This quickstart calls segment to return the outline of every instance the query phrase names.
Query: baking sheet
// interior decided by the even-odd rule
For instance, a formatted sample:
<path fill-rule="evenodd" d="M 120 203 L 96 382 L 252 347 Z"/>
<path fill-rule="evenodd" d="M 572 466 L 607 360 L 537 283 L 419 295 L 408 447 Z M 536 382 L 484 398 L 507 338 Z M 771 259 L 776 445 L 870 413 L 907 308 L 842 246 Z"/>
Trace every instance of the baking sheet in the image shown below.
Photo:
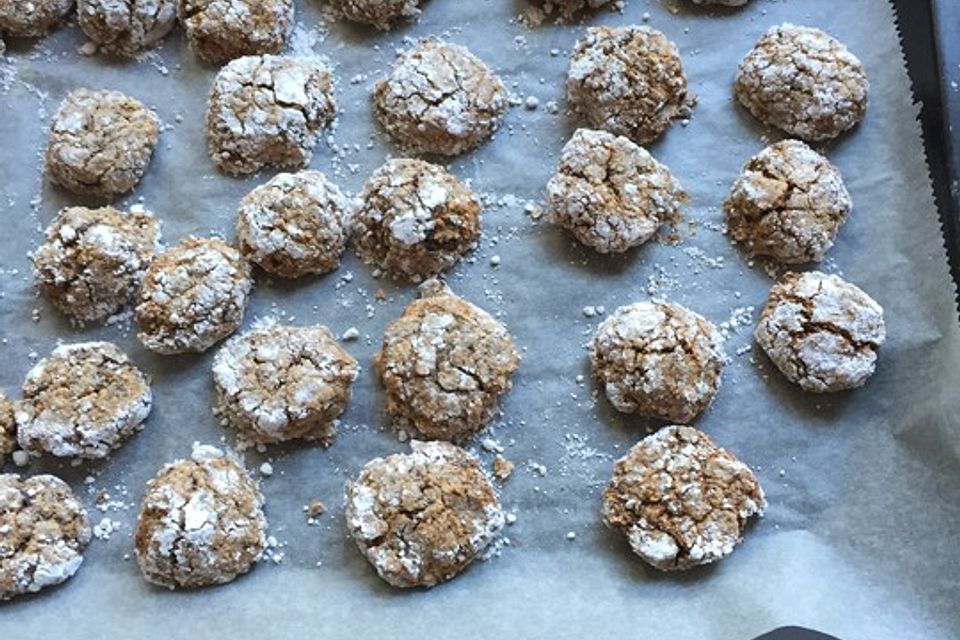
<path fill-rule="evenodd" d="M 756 0 L 741 11 L 691 9 L 679 4 L 630 0 L 624 14 L 598 12 L 590 23 L 628 24 L 649 13 L 649 23 L 678 42 L 698 105 L 688 126 L 675 126 L 650 150 L 673 169 L 692 196 L 687 217 L 697 223 L 680 246 L 653 243 L 623 257 L 599 257 L 523 211 L 525 203 L 539 201 L 560 149 L 578 123 L 562 109 L 566 58 L 582 25 L 526 27 L 514 19 L 525 4 L 511 0 L 432 0 L 418 24 L 384 35 L 326 20 L 323 5 L 298 1 L 298 24 L 290 49 L 326 56 L 336 69 L 341 117 L 312 163 L 354 194 L 393 149 L 371 122 L 368 89 L 410 37 L 438 33 L 469 47 L 498 71 L 518 97 L 537 96 L 540 109 L 513 108 L 495 141 L 450 163 L 453 170 L 486 195 L 482 247 L 450 275 L 454 290 L 504 319 L 525 357 L 500 419 L 482 436 L 500 443 L 517 467 L 501 498 L 518 517 L 498 558 L 476 564 L 456 580 L 428 591 L 395 591 L 381 582 L 343 533 L 341 486 L 369 458 L 405 449 L 382 416 L 382 394 L 369 365 L 384 327 L 414 295 L 414 288 L 376 280 L 351 254 L 333 275 L 286 285 L 259 274 L 245 324 L 271 314 L 295 323 L 323 322 L 338 334 L 355 325 L 364 337 L 347 347 L 365 365 L 333 448 L 285 447 L 247 456 L 252 468 L 271 460 L 275 475 L 263 480 L 275 556 L 229 586 L 179 594 L 159 590 L 142 581 L 132 556 L 132 529 L 144 482 L 166 461 L 188 455 L 192 441 L 233 442 L 211 413 L 210 354 L 159 358 L 140 348 L 127 321 L 103 329 L 75 330 L 31 289 L 27 253 L 60 207 L 78 201 L 43 182 L 38 169 L 48 118 L 67 92 L 79 84 L 128 92 L 154 108 L 167 125 L 148 174 L 123 207 L 140 200 L 160 217 L 169 244 L 189 233 L 231 235 L 236 205 L 243 194 L 273 173 L 234 180 L 218 173 L 204 151 L 202 128 L 205 98 L 216 69 L 197 62 L 175 32 L 158 52 L 132 64 L 79 56 L 82 35 L 73 25 L 38 43 L 14 42 L 0 67 L 0 266 L 1 385 L 13 394 L 35 357 L 46 355 L 59 340 L 112 339 L 154 377 L 155 409 L 145 429 L 105 463 L 74 467 L 45 460 L 27 470 L 60 472 L 86 497 L 93 523 L 120 523 L 109 539 L 92 541 L 80 572 L 65 586 L 0 606 L 0 638 L 25 639 L 59 637 L 84 638 L 303 637 L 517 636 L 563 638 L 622 635 L 679 638 L 747 639 L 781 624 L 801 624 L 845 638 L 953 638 L 959 634 L 960 436 L 957 386 L 960 339 L 944 252 L 891 8 L 885 0 Z M 749 333 L 772 280 L 761 262 L 751 263 L 722 234 L 720 204 L 743 162 L 777 135 L 760 127 L 732 101 L 730 86 L 736 63 L 766 28 L 783 21 L 819 26 L 841 38 L 866 63 L 872 86 L 869 114 L 860 128 L 826 148 L 843 173 L 856 205 L 824 267 L 862 286 L 886 308 L 889 334 L 876 375 L 861 391 L 828 397 L 805 396 L 785 382 L 752 344 Z M 599 524 L 599 494 L 615 459 L 644 434 L 645 420 L 617 414 L 592 392 L 584 344 L 602 317 L 585 317 L 583 306 L 613 308 L 654 294 L 676 300 L 727 326 L 730 361 L 716 403 L 695 423 L 757 470 L 771 506 L 729 560 L 681 575 L 660 575 L 631 555 L 625 541 Z M 301 507 L 318 498 L 331 508 L 317 526 L 308 526 Z M 93 507 L 95 491 L 111 494 L 106 513 Z"/>

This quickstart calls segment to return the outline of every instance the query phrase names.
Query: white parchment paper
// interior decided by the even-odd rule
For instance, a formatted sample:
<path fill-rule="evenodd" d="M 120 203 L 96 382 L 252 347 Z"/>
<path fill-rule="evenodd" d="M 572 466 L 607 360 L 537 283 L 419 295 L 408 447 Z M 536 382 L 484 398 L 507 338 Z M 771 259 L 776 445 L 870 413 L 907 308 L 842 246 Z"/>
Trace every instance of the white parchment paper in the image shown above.
<path fill-rule="evenodd" d="M 624 14 L 601 12 L 588 18 L 595 25 L 648 21 L 679 43 L 690 84 L 701 99 L 688 126 L 677 125 L 649 149 L 677 174 L 692 197 L 686 215 L 694 223 L 680 246 L 653 243 L 623 257 L 600 257 L 523 210 L 539 200 L 562 146 L 579 122 L 564 111 L 563 84 L 567 56 L 584 25 L 525 26 L 513 19 L 527 4 L 512 0 L 431 0 L 419 22 L 385 35 L 327 20 L 317 0 L 297 2 L 298 24 L 290 50 L 324 55 L 336 69 L 341 117 L 312 163 L 353 194 L 393 150 L 369 115 L 369 89 L 409 38 L 435 33 L 467 46 L 494 67 L 518 97 L 536 96 L 540 108 L 514 107 L 495 141 L 450 163 L 453 171 L 486 195 L 482 247 L 449 276 L 454 290 L 501 317 L 523 348 L 523 363 L 499 420 L 472 445 L 488 463 L 492 455 L 477 444 L 485 437 L 500 443 L 518 468 L 502 490 L 503 503 L 518 517 L 499 556 L 430 591 L 399 592 L 382 583 L 342 532 L 342 486 L 368 458 L 405 449 L 382 415 L 382 393 L 369 367 L 384 327 L 414 295 L 414 287 L 377 280 L 350 254 L 337 274 L 288 284 L 259 274 L 245 326 L 268 314 L 296 323 L 326 323 L 338 334 L 355 325 L 363 337 L 347 346 L 364 365 L 336 443 L 330 449 L 290 446 L 247 456 L 252 469 L 269 459 L 275 474 L 262 482 L 279 564 L 268 560 L 229 586 L 186 593 L 165 592 L 143 582 L 131 554 L 133 526 L 144 483 L 164 462 L 188 455 L 192 442 L 234 442 L 212 414 L 211 355 L 158 358 L 139 346 L 127 321 L 107 328 L 75 330 L 33 291 L 27 255 L 59 208 L 78 200 L 42 181 L 39 169 L 48 120 L 65 94 L 78 85 L 122 90 L 147 102 L 167 124 L 147 176 L 122 206 L 142 201 L 161 218 L 168 244 L 189 233 L 231 235 L 240 197 L 273 173 L 237 180 L 219 174 L 205 152 L 202 116 L 215 69 L 197 61 L 174 32 L 158 53 L 127 63 L 77 55 L 83 35 L 72 25 L 39 42 L 12 42 L 0 68 L 0 332 L 0 384 L 13 396 L 34 358 L 44 356 L 60 341 L 106 339 L 118 342 L 154 379 L 155 409 L 145 429 L 105 463 L 74 468 L 50 460 L 23 471 L 61 473 L 86 498 L 94 525 L 106 518 L 120 526 L 107 540 L 93 540 L 78 575 L 60 588 L 0 606 L 0 639 L 50 638 L 345 637 L 623 637 L 744 639 L 785 624 L 805 625 L 849 639 L 956 638 L 960 633 L 957 539 L 960 535 L 960 396 L 957 392 L 960 333 L 917 123 L 891 9 L 886 0 L 755 0 L 743 10 L 695 10 L 686 3 L 629 0 Z M 865 63 L 873 87 L 864 125 L 823 149 L 842 170 L 856 205 L 824 267 L 863 287 L 886 308 L 889 334 L 876 375 L 863 390 L 829 397 L 807 396 L 785 382 L 753 344 L 749 334 L 772 280 L 761 262 L 752 263 L 722 234 L 721 202 L 743 163 L 778 135 L 757 125 L 732 99 L 731 83 L 736 64 L 766 27 L 785 21 L 821 27 L 842 39 Z M 599 496 L 614 459 L 645 434 L 646 421 L 618 414 L 593 396 L 584 344 L 603 316 L 585 317 L 584 306 L 616 307 L 652 295 L 674 299 L 727 326 L 730 360 L 717 401 L 695 424 L 756 469 L 769 497 L 769 509 L 733 555 L 714 567 L 668 576 L 646 568 L 619 537 L 599 524 Z M 318 498 L 330 508 L 315 527 L 308 526 L 301 507 Z M 94 508 L 95 491 L 111 494 L 106 513 Z"/>

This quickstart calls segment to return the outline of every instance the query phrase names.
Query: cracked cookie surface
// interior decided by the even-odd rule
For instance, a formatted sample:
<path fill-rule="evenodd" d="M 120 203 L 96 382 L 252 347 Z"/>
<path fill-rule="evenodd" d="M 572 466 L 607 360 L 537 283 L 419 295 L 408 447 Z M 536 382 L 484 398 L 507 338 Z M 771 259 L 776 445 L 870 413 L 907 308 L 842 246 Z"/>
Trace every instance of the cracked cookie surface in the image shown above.
<path fill-rule="evenodd" d="M 0 5 L 0 31 L 15 37 L 39 37 L 44 35 L 62 22 L 70 12 L 74 5 L 74 0 L 1 0 Z M 4 49 L 0 45 L 0 52 Z"/>
<path fill-rule="evenodd" d="M 421 13 L 419 6 L 422 0 L 335 0 L 331 3 L 340 14 L 349 20 L 370 25 L 384 31 L 388 30 L 399 21 L 416 19 Z"/>
<path fill-rule="evenodd" d="M 593 127 L 627 137 L 639 144 L 651 142 L 663 134 L 674 120 L 689 116 L 696 99 L 687 91 L 687 82 L 676 45 L 660 32 L 644 26 L 627 26 L 618 28 L 591 27 L 577 43 L 571 56 L 566 83 L 568 101 Z"/>
<path fill-rule="evenodd" d="M 869 85 L 862 63 L 842 43 L 820 30 L 786 23 L 768 30 L 740 63 L 734 82 L 737 98 L 758 120 L 804 140 L 815 141 L 834 138 L 859 123 L 866 114 Z"/>
<path fill-rule="evenodd" d="M 741 540 L 750 517 L 761 515 L 766 505 L 763 492 L 756 477 L 747 466 L 719 447 L 705 434 L 690 427 L 668 426 L 646 437 L 615 463 L 613 476 L 603 495 L 602 517 L 606 525 L 623 533 L 635 553 L 655 568 L 665 571 L 682 570 L 714 562 L 730 554 Z"/>
<path fill-rule="evenodd" d="M 346 483 L 345 516 L 349 533 L 383 580 L 396 587 L 429 587 L 455 577 L 486 549 L 502 530 L 505 517 L 491 483 L 476 458 L 460 448 L 448 443 L 411 441 L 411 453 L 391 455 L 368 462 L 356 479 Z"/>
<path fill-rule="evenodd" d="M 138 518 L 135 539 L 136 556 L 143 576 L 149 582 L 172 589 L 200 587 L 227 583 L 250 570 L 266 547 L 267 522 L 263 511 L 264 499 L 257 485 L 236 457 L 211 446 L 194 444 L 191 458 L 176 461 L 165 466 L 148 482 Z"/>
<path fill-rule="evenodd" d="M 50 180 L 73 193 L 111 199 L 133 189 L 146 171 L 159 135 L 159 122 L 156 116 L 139 101 L 116 91 L 97 91 L 79 87 L 67 95 L 52 120 L 45 157 L 45 169 Z"/>
<path fill-rule="evenodd" d="M 24 478 L 16 474 L 0 474 L 0 602 L 20 595 L 37 592 L 45 588 L 62 583 L 74 575 L 82 563 L 84 550 L 91 538 L 91 531 L 83 505 L 64 481 L 54 475 L 40 475 Z"/>
<path fill-rule="evenodd" d="M 149 379 L 120 348 L 110 342 L 85 342 L 58 346 L 49 357 L 40 360 L 28 373 L 21 389 L 22 400 L 16 406 L 17 437 L 20 447 L 34 455 L 46 453 L 60 457 L 102 459 L 119 447 L 135 432 L 141 429 L 152 407 L 152 396 Z"/>
<path fill-rule="evenodd" d="M 441 166 L 419 160 L 396 159 L 389 161 L 375 172 L 367 182 L 359 198 L 360 203 L 353 220 L 353 245 L 360 259 L 395 278 L 402 277 L 416 282 L 454 266 L 468 250 L 474 247 L 480 236 L 480 203 L 472 191 Z"/>
<path fill-rule="evenodd" d="M 217 354 L 213 363 L 213 375 L 221 413 L 239 432 L 243 439 L 256 443 L 272 443 L 301 438 L 329 444 L 336 432 L 335 421 L 345 409 L 350 396 L 350 389 L 359 372 L 356 360 L 339 345 L 326 326 L 297 327 L 280 325 L 271 319 L 260 323 L 251 330 L 227 341 Z"/>
<path fill-rule="evenodd" d="M 31 255 L 37 287 L 49 301 L 79 324 L 104 321 L 132 302 L 145 272 L 156 252 L 160 250 L 160 227 L 153 214 L 136 205 L 128 213 L 109 207 L 93 209 L 82 207 L 64 207 L 45 231 L 45 241 Z"/>
<path fill-rule="evenodd" d="M 101 51 L 123 56 L 133 56 L 154 45 L 167 35 L 176 22 L 176 0 L 78 0 L 77 5 L 78 24 L 86 36 L 96 43 Z"/>
<path fill-rule="evenodd" d="M 749 160 L 734 185 L 724 205 L 724 210 L 730 234 L 754 253 L 770 256 L 783 263 L 794 264 L 820 261 L 833 244 L 833 240 L 852 209 L 852 202 L 837 168 L 824 157 L 799 140 L 785 140 L 768 147 Z"/>
<path fill-rule="evenodd" d="M 498 127 L 502 116 L 509 106 L 507 92 L 502 82 L 484 63 L 465 48 L 433 38 L 422 40 L 399 57 L 390 73 L 375 84 L 373 98 L 375 115 L 385 130 L 406 152 L 417 154 L 457 155 L 476 147 L 491 137 Z"/>
<path fill-rule="evenodd" d="M 145 273 L 139 293 L 135 316 L 140 330 L 137 337 L 147 348 L 162 354 L 202 352 L 237 329 L 241 323 L 252 285 L 250 267 L 236 249 L 217 239 L 188 237 L 179 244 L 159 254 Z"/>
<path fill-rule="evenodd" d="M 251 173 L 265 166 L 300 168 L 307 165 L 312 157 L 322 129 L 331 123 L 337 112 L 330 72 L 324 64 L 313 58 L 265 55 L 241 57 L 230 62 L 218 72 L 209 96 L 206 123 L 206 133 L 209 153 L 218 166 L 227 173 L 237 175 Z"/>
<path fill-rule="evenodd" d="M 292 0 L 177 0 L 177 15 L 184 28 L 189 47 L 200 57 L 210 63 L 222 63 L 239 57 L 278 53 L 283 47 L 294 23 L 294 4 Z"/>
<path fill-rule="evenodd" d="M 0 466 L 1 468 L 7 455 L 11 454 L 18 447 L 16 437 L 15 404 L 4 394 L 0 392 Z"/>
<path fill-rule="evenodd" d="M 878 350 L 885 340 L 886 333 L 882 307 L 861 289 L 837 276 L 815 272 L 789 273 L 771 289 L 768 300 L 754 333 L 757 342 L 785 377 L 806 391 L 818 393 L 842 391 L 862 386 L 875 370 Z"/>
<path fill-rule="evenodd" d="M 708 407 L 719 387 L 724 360 L 721 336 L 713 324 L 695 312 L 675 303 L 650 301 L 636 303 L 619 308 L 599 326 L 591 345 L 591 362 L 594 374 L 612 405 L 619 411 L 680 423 L 689 422 Z"/>
<path fill-rule="evenodd" d="M 511 377 L 519 366 L 520 358 L 506 328 L 486 312 L 454 294 L 439 281 L 432 280 L 421 285 L 419 299 L 410 303 L 401 316 L 387 327 L 381 349 L 374 360 L 375 369 L 387 392 L 387 412 L 394 417 L 399 427 L 410 427 L 425 438 L 460 441 L 470 437 L 486 424 L 497 411 L 499 398 L 512 388 Z"/>
<path fill-rule="evenodd" d="M 667 167 L 656 160 L 644 149 L 627 138 L 602 131 L 578 129 L 563 149 L 557 170 L 547 186 L 548 215 L 551 222 L 568 230 L 582 243 L 602 253 L 622 252 L 644 243 L 654 236 L 662 223 L 679 220 L 680 207 L 687 197 L 680 184 Z"/>

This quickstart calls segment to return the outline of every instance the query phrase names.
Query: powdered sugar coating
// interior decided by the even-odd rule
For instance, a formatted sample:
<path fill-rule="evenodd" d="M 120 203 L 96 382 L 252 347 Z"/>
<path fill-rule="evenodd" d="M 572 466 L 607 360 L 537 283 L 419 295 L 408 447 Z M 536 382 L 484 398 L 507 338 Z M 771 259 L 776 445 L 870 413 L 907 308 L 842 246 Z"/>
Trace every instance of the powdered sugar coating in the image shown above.
<path fill-rule="evenodd" d="M 225 65 L 217 74 L 209 97 L 206 121 L 206 131 L 209 154 L 222 170 L 235 175 L 251 173 L 267 165 L 279 167 L 304 167 L 310 162 L 321 131 L 334 119 L 336 111 L 331 75 L 326 66 L 315 58 L 265 55 L 241 57 Z"/>
<path fill-rule="evenodd" d="M 13 402 L 4 394 L 0 392 L 0 467 L 2 467 L 5 457 L 14 451 L 17 447 L 16 433 L 15 406 Z"/>
<path fill-rule="evenodd" d="M 502 82 L 482 61 L 463 47 L 430 37 L 421 41 L 398 58 L 391 72 L 375 84 L 373 98 L 375 115 L 383 127 L 406 152 L 417 154 L 457 155 L 476 147 L 491 137 L 498 127 L 501 117 L 508 107 L 507 91 Z"/>
<path fill-rule="evenodd" d="M 496 412 L 499 398 L 513 387 L 510 378 L 519 366 L 520 357 L 506 328 L 483 310 L 458 297 L 438 281 L 432 279 L 421 286 L 419 299 L 409 304 L 401 316 L 387 327 L 380 353 L 374 358 L 374 366 L 387 392 L 387 412 L 393 416 L 401 427 L 411 428 L 426 438 L 460 441 L 470 437 L 491 419 Z"/>
<path fill-rule="evenodd" d="M 97 43 L 102 51 L 125 56 L 133 56 L 158 42 L 170 32 L 176 20 L 176 0 L 78 0 L 77 5 L 78 24 L 88 38 Z"/>
<path fill-rule="evenodd" d="M 504 514 L 490 481 L 475 458 L 464 450 L 449 443 L 412 441 L 409 454 L 395 454 L 368 462 L 356 479 L 346 484 L 345 515 L 348 531 L 381 578 L 396 587 L 429 587 L 456 576 L 490 545 L 504 527 Z"/>
<path fill-rule="evenodd" d="M 166 465 L 148 482 L 138 519 L 135 541 L 136 555 L 143 576 L 149 582 L 172 589 L 200 587 L 227 583 L 249 570 L 265 550 L 267 522 L 263 512 L 264 499 L 258 487 L 235 456 L 210 446 L 194 444 L 191 458 Z"/>
<path fill-rule="evenodd" d="M 639 144 L 645 144 L 659 137 L 675 119 L 688 116 L 696 99 L 687 92 L 687 82 L 676 45 L 660 32 L 649 27 L 632 25 L 618 28 L 591 27 L 577 43 L 571 57 L 566 84 L 569 103 L 595 128 L 625 136 Z"/>
<path fill-rule="evenodd" d="M 74 5 L 74 0 L 1 0 L 0 5 L 0 31 L 15 37 L 39 37 L 44 35 L 63 21 Z"/>
<path fill-rule="evenodd" d="M 664 571 L 681 570 L 714 562 L 730 554 L 741 540 L 750 517 L 761 515 L 766 505 L 763 492 L 753 472 L 731 454 L 717 447 L 707 435 L 690 427 L 668 426 L 643 439 L 615 464 L 612 480 L 603 494 L 603 521 L 609 527 L 620 530 L 627 538 L 633 551 L 652 566 Z"/>
<path fill-rule="evenodd" d="M 421 12 L 419 8 L 420 0 L 334 0 L 332 3 L 342 16 L 350 20 L 371 25 L 386 32 L 396 23 L 402 20 L 410 20 L 419 16 Z"/>
<path fill-rule="evenodd" d="M 243 56 L 279 53 L 282 48 L 294 24 L 294 4 L 292 0 L 177 0 L 177 12 L 191 49 L 207 62 L 220 63 Z"/>
<path fill-rule="evenodd" d="M 84 507 L 64 481 L 52 475 L 38 475 L 23 479 L 18 474 L 1 474 L 0 479 L 0 602 L 20 595 L 37 592 L 47 587 L 62 583 L 74 575 L 83 561 L 83 551 L 92 536 Z"/>
<path fill-rule="evenodd" d="M 350 397 L 350 388 L 358 373 L 357 361 L 338 344 L 326 326 L 298 327 L 280 325 L 271 319 L 260 323 L 250 331 L 230 339 L 218 352 L 213 363 L 213 375 L 221 412 L 243 437 L 253 442 L 272 443 L 301 438 L 329 443 L 335 434 L 334 420 L 343 412 Z"/>
<path fill-rule="evenodd" d="M 569 230 L 580 242 L 602 253 L 621 252 L 642 244 L 654 236 L 662 223 L 679 218 L 681 204 L 687 197 L 680 184 L 667 167 L 655 160 L 648 152 L 625 137 L 588 129 L 578 129 L 563 150 L 557 171 L 546 187 L 550 221 Z"/>
<path fill-rule="evenodd" d="M 234 248 L 217 239 L 202 239 L 191 236 L 157 256 L 145 275 L 139 292 L 136 319 L 140 329 L 137 338 L 148 348 L 160 354 L 202 352 L 237 329 L 241 323 L 252 285 L 250 266 Z"/>
<path fill-rule="evenodd" d="M 698 314 L 676 303 L 648 301 L 631 304 L 619 308 L 599 326 L 591 344 L 591 362 L 594 374 L 612 405 L 619 411 L 680 423 L 690 422 L 709 405 L 719 387 L 724 358 L 721 336 L 714 325 Z"/>
<path fill-rule="evenodd" d="M 841 43 L 821 30 L 784 23 L 768 30 L 740 63 L 735 79 L 735 91 L 740 102 L 759 120 L 802 139 L 814 141 L 834 138 L 859 123 L 865 117 L 869 84 L 860 60 Z"/>
<path fill-rule="evenodd" d="M 885 341 L 886 333 L 882 307 L 861 289 L 837 276 L 814 271 L 805 273 L 789 273 L 773 287 L 754 333 L 757 342 L 786 377 L 806 391 L 818 393 L 833 392 L 861 387 L 875 371 L 878 349 Z"/>

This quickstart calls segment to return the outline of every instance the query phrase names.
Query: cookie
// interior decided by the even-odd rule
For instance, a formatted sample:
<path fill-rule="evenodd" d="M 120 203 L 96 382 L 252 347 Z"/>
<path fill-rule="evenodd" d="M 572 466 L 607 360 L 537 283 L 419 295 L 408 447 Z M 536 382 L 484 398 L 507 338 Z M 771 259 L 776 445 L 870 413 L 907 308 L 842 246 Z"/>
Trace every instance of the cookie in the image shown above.
<path fill-rule="evenodd" d="M 706 434 L 690 427 L 668 426 L 644 438 L 615 463 L 612 479 L 603 494 L 602 518 L 607 526 L 624 534 L 634 552 L 652 566 L 663 571 L 683 570 L 717 561 L 730 554 L 742 539 L 750 517 L 761 516 L 766 505 L 763 492 L 757 478 L 747 466 L 725 450 L 718 447 Z"/>
<path fill-rule="evenodd" d="M 667 167 L 656 160 L 644 149 L 627 138 L 602 131 L 578 129 L 563 149 L 557 171 L 547 185 L 548 216 L 551 222 L 568 230 L 582 243 L 602 253 L 620 253 L 646 242 L 655 235 L 663 222 L 676 222 L 680 216 L 680 207 L 687 197 L 680 184 Z"/>
<path fill-rule="evenodd" d="M 49 454 L 60 457 L 102 459 L 118 448 L 134 433 L 142 428 L 152 406 L 150 380 L 118 346 L 108 342 L 86 342 L 58 346 L 49 357 L 42 359 L 28 373 L 21 389 L 22 400 L 16 406 L 17 437 L 20 447 L 34 455 Z"/>
<path fill-rule="evenodd" d="M 563 19 L 571 19 L 577 14 L 582 11 L 597 9 L 606 6 L 616 7 L 617 3 L 615 0 L 541 0 L 544 11 L 548 13 L 558 13 Z"/>
<path fill-rule="evenodd" d="M 116 91 L 97 91 L 85 88 L 72 90 L 62 102 L 51 123 L 45 158 L 46 173 L 52 182 L 76 194 L 105 199 L 112 199 L 133 189 L 141 179 L 149 164 L 159 135 L 159 122 L 155 114 L 147 109 L 141 102 Z"/>
<path fill-rule="evenodd" d="M 138 205 L 126 213 L 110 207 L 95 209 L 80 207 L 63 208 L 44 233 L 45 240 L 31 255 L 36 285 L 41 293 L 55 306 L 79 325 L 105 321 L 133 301 L 147 267 L 161 248 L 159 224 L 153 215 Z"/>
<path fill-rule="evenodd" d="M 199 57 L 210 63 L 219 64 L 239 57 L 278 53 L 283 47 L 294 23 L 294 4 L 292 0 L 177 0 L 177 13 L 190 47 Z"/>
<path fill-rule="evenodd" d="M 709 406 L 719 387 L 725 357 L 721 337 L 715 326 L 697 313 L 675 303 L 650 301 L 636 303 L 619 308 L 599 326 L 591 345 L 591 361 L 593 373 L 613 406 L 619 411 L 679 423 L 689 422 Z"/>
<path fill-rule="evenodd" d="M 461 441 L 473 435 L 495 415 L 500 397 L 512 388 L 511 377 L 519 366 L 520 357 L 506 328 L 486 312 L 454 294 L 439 281 L 431 280 L 420 286 L 420 298 L 408 305 L 401 316 L 386 328 L 381 350 L 374 360 L 375 369 L 387 392 L 387 411 L 402 428 L 411 428 L 425 438 Z"/>
<path fill-rule="evenodd" d="M 422 40 L 399 57 L 390 73 L 375 84 L 373 98 L 375 116 L 385 130 L 406 153 L 416 154 L 458 155 L 479 146 L 493 135 L 509 105 L 507 92 L 501 80 L 478 58 L 463 47 L 434 38 Z"/>
<path fill-rule="evenodd" d="M 208 150 L 212 158 L 223 171 L 235 175 L 252 173 L 265 166 L 297 168 L 306 166 L 311 159 L 322 129 L 331 123 L 337 112 L 330 72 L 324 64 L 313 58 L 265 55 L 244 57 L 231 61 L 218 72 L 209 96 L 206 123 Z"/>
<path fill-rule="evenodd" d="M 213 447 L 194 443 L 191 459 L 176 461 L 163 467 L 155 477 L 148 482 L 138 518 L 135 539 L 136 557 L 143 576 L 148 582 L 171 589 L 200 587 L 227 583 L 250 570 L 266 548 L 267 523 L 263 510 L 264 499 L 257 485 L 236 457 Z"/>
<path fill-rule="evenodd" d="M 342 16 L 349 20 L 370 25 L 384 31 L 388 31 L 398 22 L 405 20 L 411 20 L 419 16 L 422 11 L 418 8 L 422 0 L 334 0 L 331 3 Z"/>
<path fill-rule="evenodd" d="M 77 17 L 80 28 L 89 39 L 97 44 L 101 51 L 122 56 L 134 56 L 156 44 L 170 32 L 176 21 L 176 0 L 77 0 Z"/>
<path fill-rule="evenodd" d="M 741 62 L 735 77 L 735 93 L 742 105 L 758 120 L 804 140 L 815 141 L 834 138 L 861 122 L 866 113 L 869 85 L 862 63 L 843 44 L 821 30 L 784 23 L 768 30 Z"/>
<path fill-rule="evenodd" d="M 886 332 L 882 307 L 861 289 L 837 276 L 814 271 L 805 273 L 789 273 L 772 288 L 754 333 L 756 341 L 786 378 L 806 391 L 817 393 L 835 392 L 861 387 L 875 371 L 878 350 L 885 340 Z"/>
<path fill-rule="evenodd" d="M 571 57 L 566 84 L 568 100 L 573 108 L 583 116 L 592 127 L 627 137 L 639 144 L 646 144 L 661 136 L 674 120 L 689 117 L 696 98 L 688 93 L 687 81 L 676 45 L 660 32 L 645 26 L 616 27 L 589 27 L 584 37 L 577 42 Z"/>
<path fill-rule="evenodd" d="M 491 544 L 503 528 L 504 514 L 490 481 L 475 458 L 464 450 L 449 443 L 412 441 L 410 453 L 376 458 L 365 465 L 357 478 L 347 483 L 345 501 L 348 532 L 383 580 L 396 587 L 430 587 L 454 577 L 462 571 Z"/>
<path fill-rule="evenodd" d="M 441 166 L 419 160 L 397 159 L 389 161 L 374 173 L 364 187 L 354 219 L 353 245 L 359 258 L 394 278 L 402 278 L 416 282 L 453 267 L 466 252 L 475 246 L 480 236 L 480 203 L 472 191 Z"/>
<path fill-rule="evenodd" d="M 0 466 L 1 468 L 6 457 L 19 447 L 16 438 L 15 404 L 5 395 L 0 392 Z"/>
<path fill-rule="evenodd" d="M 215 356 L 213 364 L 213 377 L 218 397 L 220 413 L 237 430 L 244 441 L 267 444 L 302 438 L 329 443 L 335 434 L 335 421 L 344 410 L 349 399 L 351 386 L 358 374 L 357 361 L 339 345 L 330 331 L 325 326 L 299 327 L 281 325 L 270 319 L 260 323 L 251 330 L 228 340 Z"/>
<path fill-rule="evenodd" d="M 145 274 L 139 293 L 135 316 L 140 330 L 137 337 L 145 347 L 161 354 L 172 354 L 204 351 L 236 330 L 241 323 L 252 285 L 250 267 L 236 249 L 217 239 L 204 239 L 191 236 L 157 256 Z"/>
<path fill-rule="evenodd" d="M 74 5 L 74 0 L 0 0 L 0 31 L 15 37 L 39 37 L 44 35 L 64 21 Z"/>

